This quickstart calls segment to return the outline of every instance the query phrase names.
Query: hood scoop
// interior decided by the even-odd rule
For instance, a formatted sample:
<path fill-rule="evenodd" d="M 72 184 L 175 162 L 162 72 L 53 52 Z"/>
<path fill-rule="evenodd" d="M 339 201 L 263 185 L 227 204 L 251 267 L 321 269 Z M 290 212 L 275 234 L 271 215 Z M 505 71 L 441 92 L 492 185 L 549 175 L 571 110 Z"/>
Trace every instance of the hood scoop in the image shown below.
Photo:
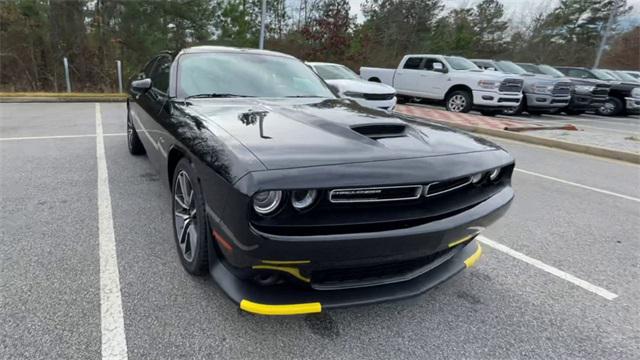
<path fill-rule="evenodd" d="M 391 138 L 402 137 L 407 136 L 406 132 L 407 128 L 405 124 L 365 124 L 363 125 L 357 125 L 351 126 L 352 130 L 360 134 L 368 137 L 374 140 L 382 139 L 387 138 Z"/>

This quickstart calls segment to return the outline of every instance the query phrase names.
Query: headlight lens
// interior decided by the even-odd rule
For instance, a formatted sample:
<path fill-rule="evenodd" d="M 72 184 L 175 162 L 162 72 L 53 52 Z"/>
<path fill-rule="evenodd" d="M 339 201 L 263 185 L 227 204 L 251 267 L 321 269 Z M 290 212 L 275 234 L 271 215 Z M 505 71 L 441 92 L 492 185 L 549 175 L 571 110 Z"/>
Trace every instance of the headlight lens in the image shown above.
<path fill-rule="evenodd" d="M 488 80 L 481 80 L 479 81 L 478 82 L 478 86 L 482 87 L 480 88 L 491 89 L 495 89 L 499 88 L 500 84 L 500 81 Z"/>
<path fill-rule="evenodd" d="M 309 207 L 313 204 L 317 197 L 317 190 L 297 190 L 292 192 L 291 197 L 291 201 L 294 208 L 298 210 L 302 210 Z"/>
<path fill-rule="evenodd" d="M 260 214 L 265 215 L 269 214 L 273 212 L 277 209 L 281 202 L 282 198 L 282 191 L 264 191 L 256 193 L 253 197 L 253 206 L 255 211 Z"/>
<path fill-rule="evenodd" d="M 594 89 L 595 88 L 594 86 L 586 85 L 577 85 L 574 87 L 575 91 L 575 92 L 584 94 L 587 93 L 591 93 Z"/>
<path fill-rule="evenodd" d="M 500 173 L 500 168 L 497 168 L 489 172 L 489 178 L 491 181 L 495 181 L 498 177 Z"/>
<path fill-rule="evenodd" d="M 535 93 L 544 94 L 551 94 L 553 90 L 554 86 L 553 84 L 535 84 L 533 88 Z"/>
<path fill-rule="evenodd" d="M 631 93 L 632 97 L 636 98 L 640 98 L 640 87 L 636 87 L 632 89 Z"/>
<path fill-rule="evenodd" d="M 349 91 L 347 91 L 342 94 L 347 97 L 360 98 L 364 98 L 364 94 L 362 93 L 355 92 Z"/>

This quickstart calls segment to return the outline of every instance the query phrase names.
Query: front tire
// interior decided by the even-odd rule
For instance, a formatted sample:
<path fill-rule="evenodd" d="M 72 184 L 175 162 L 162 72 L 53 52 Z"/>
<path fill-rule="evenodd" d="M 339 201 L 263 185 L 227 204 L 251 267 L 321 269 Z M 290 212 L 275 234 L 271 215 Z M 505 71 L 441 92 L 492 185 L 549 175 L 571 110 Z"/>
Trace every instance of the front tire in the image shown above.
<path fill-rule="evenodd" d="M 455 112 L 467 113 L 471 110 L 472 106 L 472 95 L 467 91 L 459 90 L 453 92 L 448 95 L 445 101 L 446 108 L 448 111 Z"/>
<path fill-rule="evenodd" d="M 614 116 L 619 114 L 623 111 L 624 106 L 621 100 L 617 98 L 613 97 L 608 97 L 604 104 L 596 111 L 599 115 L 608 116 Z"/>
<path fill-rule="evenodd" d="M 209 240 L 204 201 L 197 182 L 193 165 L 186 158 L 182 158 L 175 167 L 172 183 L 172 205 L 174 236 L 181 263 L 187 272 L 194 275 L 204 275 L 208 269 L 207 244 Z"/>
<path fill-rule="evenodd" d="M 138 136 L 137 132 L 134 127 L 131 118 L 129 109 L 127 106 L 127 139 L 128 149 L 131 155 L 142 155 L 146 153 L 146 152 L 142 143 Z"/>

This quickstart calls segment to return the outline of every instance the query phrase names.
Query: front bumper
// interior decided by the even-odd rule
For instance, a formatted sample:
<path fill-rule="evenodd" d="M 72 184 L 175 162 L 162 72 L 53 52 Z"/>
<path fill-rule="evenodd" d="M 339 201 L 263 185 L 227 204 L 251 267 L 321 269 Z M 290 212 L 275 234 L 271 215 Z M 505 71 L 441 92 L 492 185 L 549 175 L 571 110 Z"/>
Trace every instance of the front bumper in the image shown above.
<path fill-rule="evenodd" d="M 473 90 L 473 102 L 474 106 L 485 108 L 509 108 L 518 106 L 518 105 L 522 99 L 522 93 L 502 93 L 493 91 L 479 90 Z"/>
<path fill-rule="evenodd" d="M 263 287 L 246 280 L 242 280 L 230 272 L 222 263 L 218 262 L 211 269 L 211 274 L 217 283 L 233 301 L 239 304 L 241 309 L 248 312 L 264 315 L 294 315 L 320 312 L 324 309 L 328 309 L 369 304 L 406 298 L 419 295 L 438 285 L 474 264 L 481 255 L 482 250 L 477 240 L 472 240 L 466 244 L 451 258 L 434 269 L 424 274 L 407 281 L 375 287 L 369 287 L 330 291 L 319 291 L 300 288 L 279 286 Z"/>
<path fill-rule="evenodd" d="M 443 282 L 471 264 L 479 254 L 477 243 L 473 238 L 477 233 L 501 217 L 507 210 L 514 196 L 513 189 L 509 185 L 486 200 L 460 213 L 413 227 L 375 232 L 332 235 L 292 236 L 264 234 L 252 229 L 261 239 L 259 247 L 243 250 L 235 248 L 233 254 L 225 253 L 233 258 L 235 263 L 250 263 L 248 271 L 262 270 L 275 271 L 284 276 L 292 276 L 301 281 L 300 285 L 287 283 L 269 286 L 261 286 L 252 281 L 244 268 L 239 269 L 226 262 L 231 259 L 212 261 L 211 273 L 215 280 L 228 296 L 245 310 L 265 314 L 295 314 L 320 311 L 320 309 L 366 304 L 399 299 L 417 295 Z M 343 269 L 400 263 L 443 251 L 453 248 L 452 256 L 429 267 L 425 271 L 406 278 L 394 278 L 389 281 L 375 285 L 355 286 L 330 289 L 319 286 L 314 277 L 315 271 L 336 270 L 341 274 Z M 214 235 L 225 239 L 231 235 L 219 227 Z M 469 260 L 476 253 L 476 257 Z"/>
<path fill-rule="evenodd" d="M 637 114 L 635 113 L 640 113 L 640 98 L 625 97 L 626 103 L 626 109 L 628 113 L 632 113 Z"/>
<path fill-rule="evenodd" d="M 527 109 L 536 110 L 552 110 L 562 108 L 566 106 L 570 103 L 571 96 L 562 96 L 562 97 L 544 94 L 531 94 L 526 94 L 527 104 Z"/>
<path fill-rule="evenodd" d="M 578 111 L 592 111 L 596 110 L 602 106 L 606 100 L 606 96 L 594 96 L 590 94 L 579 94 L 577 93 L 572 96 L 569 104 L 566 108 L 569 110 Z"/>

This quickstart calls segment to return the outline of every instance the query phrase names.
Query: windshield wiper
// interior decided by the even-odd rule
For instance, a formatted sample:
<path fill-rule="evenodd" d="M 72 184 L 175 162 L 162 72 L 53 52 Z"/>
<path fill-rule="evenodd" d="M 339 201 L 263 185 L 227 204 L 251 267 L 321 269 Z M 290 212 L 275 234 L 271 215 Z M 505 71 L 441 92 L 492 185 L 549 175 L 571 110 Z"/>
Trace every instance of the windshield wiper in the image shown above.
<path fill-rule="evenodd" d="M 309 95 L 292 95 L 288 96 L 283 96 L 286 98 L 320 98 L 323 96 Z"/>
<path fill-rule="evenodd" d="M 195 98 L 216 98 L 237 97 L 252 97 L 254 96 L 245 95 L 241 95 L 229 93 L 207 93 L 203 94 L 200 94 L 192 95 L 185 97 L 185 101 L 186 99 Z"/>

